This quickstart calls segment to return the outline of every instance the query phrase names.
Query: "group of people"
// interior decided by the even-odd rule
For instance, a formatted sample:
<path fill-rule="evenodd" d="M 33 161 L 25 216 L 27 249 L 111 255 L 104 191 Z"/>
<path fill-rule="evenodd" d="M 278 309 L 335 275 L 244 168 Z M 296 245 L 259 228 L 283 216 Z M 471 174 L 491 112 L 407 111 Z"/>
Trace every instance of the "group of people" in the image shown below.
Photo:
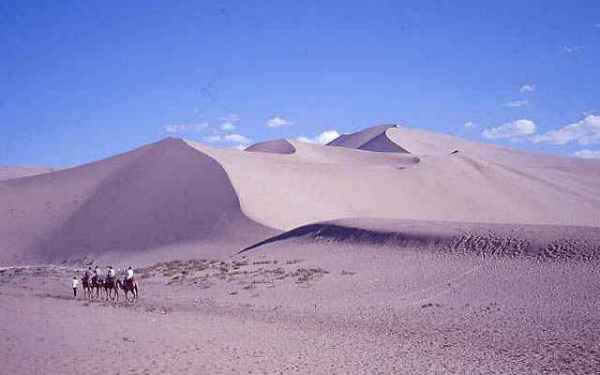
<path fill-rule="evenodd" d="M 93 271 L 91 265 L 84 273 L 81 282 L 85 288 L 89 285 L 96 285 L 104 283 L 110 283 L 114 282 L 117 275 L 116 270 L 112 266 L 108 266 L 104 275 L 98 265 Z M 134 269 L 130 266 L 125 270 L 124 268 L 123 282 L 133 285 L 134 281 Z M 77 298 L 77 292 L 80 282 L 80 281 L 76 275 L 72 278 L 73 297 Z"/>

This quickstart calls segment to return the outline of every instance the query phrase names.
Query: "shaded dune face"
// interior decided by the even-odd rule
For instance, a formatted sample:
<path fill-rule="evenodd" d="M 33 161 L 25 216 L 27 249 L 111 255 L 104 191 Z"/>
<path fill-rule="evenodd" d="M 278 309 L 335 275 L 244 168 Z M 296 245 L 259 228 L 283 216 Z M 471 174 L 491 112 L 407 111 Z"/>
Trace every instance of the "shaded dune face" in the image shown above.
<path fill-rule="evenodd" d="M 292 154 L 296 152 L 295 147 L 291 143 L 284 139 L 278 139 L 259 143 L 252 145 L 245 149 L 245 151 L 254 152 L 258 152 L 278 154 Z"/>
<path fill-rule="evenodd" d="M 371 127 L 355 133 L 340 136 L 328 144 L 330 146 L 336 146 L 356 149 L 375 152 L 384 152 L 407 153 L 409 152 L 398 144 L 390 140 L 387 134 L 387 130 L 396 127 L 396 125 L 381 125 L 379 126 Z"/>
<path fill-rule="evenodd" d="M 252 222 L 241 213 L 239 201 L 226 173 L 215 160 L 193 149 L 180 140 L 169 139 L 108 160 L 61 172 L 55 176 L 47 175 L 0 187 L 1 196 L 12 195 L 15 215 L 25 219 L 23 224 L 31 226 L 37 220 L 40 231 L 23 236 L 21 243 L 14 237 L 19 228 L 5 224 L 11 220 L 3 220 L 3 231 L 13 238 L 13 247 L 22 247 L 28 259 L 52 261 L 93 254 L 97 255 L 106 252 L 128 253 L 191 241 L 219 241 L 234 237 L 236 230 L 265 232 L 265 228 Z M 31 196 L 41 194 L 45 198 L 27 203 Z M 36 240 L 28 243 L 30 236 Z"/>
<path fill-rule="evenodd" d="M 535 258 L 541 261 L 574 259 L 582 261 L 600 261 L 600 228 L 569 226 L 555 226 L 437 222 L 373 219 L 346 219 L 305 225 L 269 238 L 246 248 L 240 252 L 249 251 L 271 243 L 293 240 L 305 240 L 381 246 L 392 247 L 397 250 L 412 249 L 428 250 L 439 252 L 470 254 L 487 257 L 491 256 L 500 257 L 526 257 Z"/>

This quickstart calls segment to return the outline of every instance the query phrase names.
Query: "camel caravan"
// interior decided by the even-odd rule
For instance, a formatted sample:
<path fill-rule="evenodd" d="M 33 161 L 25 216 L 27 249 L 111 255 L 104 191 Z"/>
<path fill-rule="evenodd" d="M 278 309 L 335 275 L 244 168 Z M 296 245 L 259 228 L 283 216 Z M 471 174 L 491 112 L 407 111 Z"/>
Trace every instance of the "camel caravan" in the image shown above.
<path fill-rule="evenodd" d="M 115 271 L 112 266 L 109 266 L 105 275 L 102 275 L 100 269 L 97 265 L 93 272 L 90 266 L 81 279 L 81 284 L 85 298 L 89 300 L 99 300 L 103 297 L 107 301 L 113 301 L 118 302 L 120 294 L 119 291 L 123 291 L 126 302 L 134 303 L 137 299 L 139 295 L 139 288 L 134 276 L 134 272 L 131 266 L 128 268 L 125 275 L 121 278 L 118 278 Z M 79 279 L 75 275 L 73 278 L 73 297 L 77 299 L 77 292 L 79 285 Z"/>

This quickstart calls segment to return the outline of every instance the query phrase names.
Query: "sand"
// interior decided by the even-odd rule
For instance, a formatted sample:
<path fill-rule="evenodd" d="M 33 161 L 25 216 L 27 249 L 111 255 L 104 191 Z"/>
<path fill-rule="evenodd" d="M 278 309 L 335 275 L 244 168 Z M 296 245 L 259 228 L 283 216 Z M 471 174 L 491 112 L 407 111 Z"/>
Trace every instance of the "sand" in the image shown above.
<path fill-rule="evenodd" d="M 28 270 L 18 275 L 1 273 L 0 306 L 3 318 L 14 323 L 2 325 L 1 357 L 6 371 L 17 374 L 48 373 L 74 374 L 83 371 L 143 374 L 251 373 L 462 374 L 501 374 L 562 373 L 591 374 L 600 364 L 598 337 L 600 333 L 597 262 L 537 262 L 525 257 L 486 258 L 453 254 L 438 254 L 416 248 L 399 250 L 392 247 L 345 245 L 321 241 L 294 240 L 286 243 L 272 244 L 227 261 L 206 261 L 162 263 L 138 272 L 147 276 L 141 280 L 141 299 L 135 304 L 71 300 L 68 280 L 72 270 Z"/>
<path fill-rule="evenodd" d="M 172 138 L 103 160 L 73 168 L 0 182 L 0 358 L 3 364 L 0 374 L 73 374 L 92 371 L 113 374 L 287 374 L 593 374 L 600 366 L 600 275 L 600 162 L 522 152 L 400 126 L 383 125 L 341 137 L 327 146 L 280 140 L 257 144 L 244 151 L 220 149 Z M 70 281 L 91 264 L 135 267 L 141 293 L 137 302 L 95 300 L 73 299 Z"/>

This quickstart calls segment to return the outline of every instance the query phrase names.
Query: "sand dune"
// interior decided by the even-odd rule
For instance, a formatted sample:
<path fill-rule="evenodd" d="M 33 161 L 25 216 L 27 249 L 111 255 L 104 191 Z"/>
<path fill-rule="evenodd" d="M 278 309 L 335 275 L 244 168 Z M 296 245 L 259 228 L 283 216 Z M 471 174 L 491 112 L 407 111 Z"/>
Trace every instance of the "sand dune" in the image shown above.
<path fill-rule="evenodd" d="M 187 249 L 188 253 L 198 255 L 207 249 L 200 243 L 223 243 L 220 251 L 229 253 L 242 243 L 258 239 L 272 231 L 247 219 L 241 212 L 236 194 L 225 172 L 216 161 L 192 148 L 180 140 L 168 139 L 155 144 L 143 147 L 128 153 L 87 165 L 44 175 L 0 183 L 0 210 L 4 217 L 0 222 L 1 254 L 0 263 L 47 261 L 59 261 L 87 256 L 94 257 L 111 253 L 120 258 L 153 249 L 194 244 Z M 182 252 L 170 256 L 186 256 Z"/>
<path fill-rule="evenodd" d="M 0 166 L 0 181 L 4 181 L 6 180 L 37 175 L 47 173 L 54 171 L 54 168 L 44 167 L 33 167 L 11 166 Z"/>
<path fill-rule="evenodd" d="M 494 223 L 600 226 L 600 162 L 526 153 L 418 130 L 384 125 L 346 136 L 333 144 L 345 143 L 343 148 L 280 140 L 254 145 L 249 152 L 213 148 L 192 142 L 170 139 L 95 163 L 42 175 L 0 182 L 0 212 L 3 216 L 0 226 L 0 262 L 57 261 L 114 255 L 138 257 L 148 253 L 176 256 L 201 252 L 231 254 L 278 232 L 318 222 L 348 218 Z M 406 152 L 386 152 L 390 141 Z M 359 149 L 365 145 L 380 152 Z"/>
<path fill-rule="evenodd" d="M 256 153 L 241 153 L 234 150 L 221 150 L 190 142 L 193 146 L 214 158 L 225 168 L 239 197 L 243 212 L 254 220 L 271 227 L 285 230 L 320 221 L 354 217 L 441 221 L 600 226 L 600 162 L 522 152 L 495 146 L 476 143 L 449 136 L 417 130 L 384 126 L 361 133 L 376 137 L 384 132 L 386 137 L 410 153 L 373 152 L 342 147 L 311 145 L 290 141 L 297 150 L 293 155 L 283 155 Z M 374 138 L 342 135 L 346 144 L 359 145 Z"/>
<path fill-rule="evenodd" d="M 280 139 L 276 140 L 267 141 L 263 142 L 252 145 L 246 148 L 245 151 L 260 152 L 280 154 L 293 154 L 296 150 L 294 146 L 285 139 Z"/>

